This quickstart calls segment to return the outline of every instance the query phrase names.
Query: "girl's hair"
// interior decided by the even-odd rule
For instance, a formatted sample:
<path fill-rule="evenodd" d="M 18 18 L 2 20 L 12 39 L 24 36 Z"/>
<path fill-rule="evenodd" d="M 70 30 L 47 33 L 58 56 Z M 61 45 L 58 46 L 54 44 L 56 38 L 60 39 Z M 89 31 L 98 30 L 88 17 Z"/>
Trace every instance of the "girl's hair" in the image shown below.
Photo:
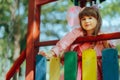
<path fill-rule="evenodd" d="M 79 14 L 79 20 L 81 20 L 81 19 L 82 17 L 87 16 L 92 16 L 96 18 L 97 19 L 97 23 L 94 33 L 93 31 L 93 35 L 97 35 L 100 30 L 100 29 L 102 22 L 100 14 L 98 10 L 99 9 L 97 9 L 93 7 L 85 7 Z M 83 29 L 84 35 L 87 35 L 86 31 L 82 28 Z M 82 27 L 81 22 L 81 21 L 80 22 L 80 26 Z"/>

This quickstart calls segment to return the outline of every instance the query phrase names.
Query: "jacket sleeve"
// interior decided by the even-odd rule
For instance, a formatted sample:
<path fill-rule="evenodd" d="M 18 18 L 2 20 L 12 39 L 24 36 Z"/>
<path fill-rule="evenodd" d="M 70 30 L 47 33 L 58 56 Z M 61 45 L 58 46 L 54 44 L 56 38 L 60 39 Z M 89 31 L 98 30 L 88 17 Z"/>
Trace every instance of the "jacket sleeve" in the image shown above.
<path fill-rule="evenodd" d="M 53 52 L 58 56 L 61 52 L 66 51 L 69 47 L 78 37 L 83 36 L 83 32 L 82 32 L 81 28 L 76 28 L 74 29 L 70 32 L 68 33 L 59 41 L 57 43 L 52 49 Z"/>

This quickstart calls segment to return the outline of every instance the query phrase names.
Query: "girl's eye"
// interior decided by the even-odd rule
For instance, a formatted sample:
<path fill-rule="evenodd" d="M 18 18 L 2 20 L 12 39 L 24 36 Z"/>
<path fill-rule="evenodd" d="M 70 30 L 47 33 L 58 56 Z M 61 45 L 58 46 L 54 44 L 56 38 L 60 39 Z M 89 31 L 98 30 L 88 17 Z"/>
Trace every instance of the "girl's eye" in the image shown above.
<path fill-rule="evenodd" d="M 83 20 L 85 20 L 85 18 L 80 19 Z"/>
<path fill-rule="evenodd" d="M 89 17 L 89 19 L 92 19 L 92 17 Z"/>

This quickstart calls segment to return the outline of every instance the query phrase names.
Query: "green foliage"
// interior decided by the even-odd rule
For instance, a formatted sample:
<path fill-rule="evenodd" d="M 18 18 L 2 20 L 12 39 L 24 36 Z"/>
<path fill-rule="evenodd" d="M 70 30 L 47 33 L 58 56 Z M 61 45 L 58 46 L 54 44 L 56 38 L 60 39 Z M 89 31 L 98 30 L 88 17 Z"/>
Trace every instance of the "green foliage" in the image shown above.
<path fill-rule="evenodd" d="M 0 35 L 1 33 L 2 37 L 0 37 L 0 61 L 1 59 L 0 68 L 1 66 L 0 71 L 0 80 L 6 80 L 4 79 L 6 74 L 6 73 L 10 68 L 14 61 L 18 56 L 14 56 L 17 54 L 18 55 L 20 54 L 14 52 L 17 48 L 19 51 L 19 47 L 15 47 L 18 46 L 22 47 L 20 49 L 24 49 L 23 46 L 24 47 L 26 43 L 22 44 L 22 46 L 20 46 L 20 42 L 23 40 L 21 39 L 25 39 L 26 32 L 27 26 L 27 6 L 28 6 L 27 2 L 25 2 L 26 0 L 25 1 L 23 0 L 22 1 L 18 0 L 0 0 L 0 29 L 3 29 L 4 30 L 2 34 L 0 31 Z"/>
<path fill-rule="evenodd" d="M 116 47 L 118 51 L 119 55 L 120 53 L 120 44 L 119 44 L 117 45 L 116 46 Z"/>
<path fill-rule="evenodd" d="M 108 2 L 109 3 L 105 2 L 102 3 L 103 7 L 101 10 L 102 15 L 103 17 L 109 15 L 111 17 L 115 17 L 116 14 L 120 16 L 120 9 L 119 4 L 120 6 L 120 0 L 112 0 L 108 1 Z"/>
<path fill-rule="evenodd" d="M 54 38 L 59 39 L 62 37 L 58 34 L 62 32 L 63 32 L 63 33 L 68 31 L 68 28 L 70 27 L 67 26 L 66 17 L 67 14 L 66 14 L 68 7 L 73 5 L 71 1 L 68 1 L 60 0 L 56 2 L 55 2 L 42 6 L 41 19 L 42 21 L 41 26 L 41 30 L 42 34 L 46 35 L 47 38 L 48 36 L 47 40 L 49 40 L 49 38 L 54 37 Z M 43 38 L 42 36 L 41 40 L 44 41 L 46 40 L 46 38 Z"/>

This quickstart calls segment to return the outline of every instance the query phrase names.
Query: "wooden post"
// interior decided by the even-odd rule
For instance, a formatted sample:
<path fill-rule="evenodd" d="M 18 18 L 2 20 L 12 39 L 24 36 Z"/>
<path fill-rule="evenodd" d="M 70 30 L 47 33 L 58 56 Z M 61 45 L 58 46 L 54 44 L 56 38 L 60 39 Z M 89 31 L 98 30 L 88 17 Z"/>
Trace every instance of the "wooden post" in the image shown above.
<path fill-rule="evenodd" d="M 29 4 L 28 15 L 28 26 L 27 31 L 28 29 L 27 34 L 27 39 L 26 54 L 26 80 L 35 80 L 35 57 L 38 51 L 38 48 L 35 48 L 34 44 L 35 42 L 39 42 L 40 28 L 40 6 L 36 6 L 35 0 L 29 0 Z"/>

